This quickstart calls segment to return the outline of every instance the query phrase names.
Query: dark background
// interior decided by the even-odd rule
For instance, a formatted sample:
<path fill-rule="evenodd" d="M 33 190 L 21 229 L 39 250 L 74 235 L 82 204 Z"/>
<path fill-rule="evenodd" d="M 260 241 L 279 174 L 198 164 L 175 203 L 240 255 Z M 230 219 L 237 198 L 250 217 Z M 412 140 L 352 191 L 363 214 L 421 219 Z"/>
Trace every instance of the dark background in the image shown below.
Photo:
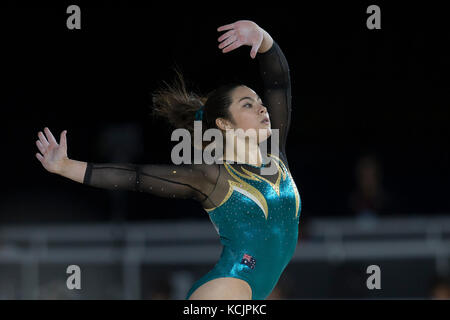
<path fill-rule="evenodd" d="M 293 101 L 292 123 L 287 146 L 290 167 L 302 197 L 302 219 L 320 216 L 348 216 L 354 214 L 349 205 L 349 194 L 355 187 L 355 166 L 359 158 L 367 153 L 375 155 L 381 163 L 383 185 L 391 200 L 379 215 L 441 214 L 450 212 L 449 101 L 450 69 L 448 13 L 437 4 L 386 3 L 328 3 L 302 4 L 276 1 L 269 5 L 260 3 L 214 2 L 207 4 L 149 3 L 145 6 L 108 1 L 93 3 L 76 1 L 57 4 L 19 5 L 2 4 L 0 11 L 1 59 L 1 147 L 0 224 L 88 221 L 170 219 L 188 218 L 205 219 L 205 212 L 194 201 L 168 200 L 150 195 L 127 192 L 112 192 L 81 185 L 45 171 L 35 156 L 37 132 L 48 126 L 58 140 L 61 130 L 68 130 L 68 154 L 71 159 L 98 162 L 170 163 L 170 130 L 165 122 L 150 117 L 152 91 L 173 78 L 173 67 L 178 65 L 194 90 L 203 94 L 228 81 L 239 80 L 258 91 L 260 87 L 256 62 L 249 57 L 250 47 L 243 47 L 225 55 L 217 48 L 218 26 L 242 19 L 252 20 L 269 32 L 283 50 L 290 65 Z M 68 30 L 66 9 L 71 3 L 81 6 L 81 30 Z M 381 9 L 381 30 L 368 30 L 366 7 L 371 4 L 378 4 Z"/>

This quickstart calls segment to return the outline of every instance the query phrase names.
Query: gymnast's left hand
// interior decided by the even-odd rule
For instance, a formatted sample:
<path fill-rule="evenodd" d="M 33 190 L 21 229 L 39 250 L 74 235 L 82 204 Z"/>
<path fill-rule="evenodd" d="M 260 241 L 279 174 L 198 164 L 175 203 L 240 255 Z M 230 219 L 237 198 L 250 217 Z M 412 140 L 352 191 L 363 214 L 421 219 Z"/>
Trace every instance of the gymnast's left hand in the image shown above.
<path fill-rule="evenodd" d="M 247 45 L 252 47 L 250 54 L 251 58 L 255 58 L 263 40 L 264 34 L 264 30 L 255 23 L 251 21 L 247 20 L 241 20 L 230 24 L 221 26 L 217 29 L 219 32 L 229 30 L 218 38 L 219 43 L 220 41 L 219 47 L 224 54 L 238 48 L 243 45 Z"/>

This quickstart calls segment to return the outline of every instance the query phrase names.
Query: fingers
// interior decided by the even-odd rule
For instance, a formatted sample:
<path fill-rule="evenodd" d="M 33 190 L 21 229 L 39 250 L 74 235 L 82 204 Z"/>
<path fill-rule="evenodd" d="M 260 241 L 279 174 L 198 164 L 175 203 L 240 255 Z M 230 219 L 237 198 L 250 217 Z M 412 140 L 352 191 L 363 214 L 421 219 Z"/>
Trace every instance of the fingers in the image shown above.
<path fill-rule="evenodd" d="M 38 137 L 43 146 L 46 148 L 49 146 L 49 143 L 42 132 L 40 130 L 38 133 Z"/>
<path fill-rule="evenodd" d="M 38 160 L 42 163 L 43 159 L 44 159 L 42 155 L 38 153 L 36 153 L 36 156 Z"/>
<path fill-rule="evenodd" d="M 254 59 L 256 56 L 262 42 L 262 40 L 261 38 L 258 42 L 253 45 L 250 53 L 251 58 Z"/>
<path fill-rule="evenodd" d="M 58 144 L 56 140 L 50 130 L 46 127 L 45 126 L 44 131 L 49 142 L 50 143 L 55 145 L 59 145 Z"/>
<path fill-rule="evenodd" d="M 221 42 L 226 39 L 233 35 L 235 35 L 236 31 L 235 30 L 231 30 L 222 35 L 218 38 L 218 41 Z"/>
<path fill-rule="evenodd" d="M 40 153 L 44 155 L 46 151 L 46 149 L 38 139 L 36 142 L 36 146 L 37 146 L 40 152 Z"/>
<path fill-rule="evenodd" d="M 237 37 L 236 36 L 232 36 L 230 37 L 221 43 L 219 45 L 219 49 L 223 49 L 224 48 L 231 44 L 237 40 Z"/>
<path fill-rule="evenodd" d="M 60 139 L 60 146 L 64 148 L 67 148 L 67 137 L 66 139 L 67 130 L 63 130 L 65 131 L 61 132 Z"/>
<path fill-rule="evenodd" d="M 220 32 L 222 31 L 229 30 L 234 28 L 234 23 L 230 24 L 229 24 L 221 26 L 216 30 Z"/>
<path fill-rule="evenodd" d="M 242 43 L 237 41 L 236 41 L 221 51 L 224 53 L 230 52 L 231 51 L 242 46 Z"/>

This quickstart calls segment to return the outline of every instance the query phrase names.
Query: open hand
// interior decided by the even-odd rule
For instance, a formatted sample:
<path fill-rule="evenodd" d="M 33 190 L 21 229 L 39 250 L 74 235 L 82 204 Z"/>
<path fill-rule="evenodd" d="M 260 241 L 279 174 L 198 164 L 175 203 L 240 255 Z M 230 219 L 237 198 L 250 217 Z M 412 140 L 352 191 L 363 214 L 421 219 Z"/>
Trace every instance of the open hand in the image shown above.
<path fill-rule="evenodd" d="M 263 30 L 255 23 L 251 21 L 247 20 L 241 20 L 234 23 L 222 26 L 218 28 L 218 32 L 229 30 L 218 38 L 219 43 L 219 49 L 222 49 L 222 52 L 225 53 L 229 52 L 243 45 L 247 45 L 252 47 L 251 49 L 250 56 L 254 59 L 263 40 L 264 35 Z"/>
<path fill-rule="evenodd" d="M 60 173 L 63 166 L 64 160 L 68 159 L 67 154 L 67 144 L 66 135 L 67 131 L 65 130 L 61 132 L 59 145 L 51 132 L 48 128 L 44 128 L 45 135 L 39 130 L 38 135 L 39 140 L 36 141 L 36 145 L 41 153 L 36 153 L 36 156 L 46 170 L 53 173 Z"/>

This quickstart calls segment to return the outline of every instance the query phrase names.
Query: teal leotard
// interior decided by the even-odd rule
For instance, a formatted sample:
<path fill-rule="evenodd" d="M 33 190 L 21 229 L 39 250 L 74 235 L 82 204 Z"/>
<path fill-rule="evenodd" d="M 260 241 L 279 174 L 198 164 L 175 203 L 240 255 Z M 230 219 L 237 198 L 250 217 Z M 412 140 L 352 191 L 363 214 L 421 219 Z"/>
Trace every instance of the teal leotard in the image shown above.
<path fill-rule="evenodd" d="M 186 299 L 201 285 L 213 279 L 223 277 L 232 277 L 244 280 L 249 284 L 252 290 L 252 299 L 264 299 L 271 293 L 279 278 L 294 253 L 297 244 L 298 234 L 298 226 L 301 202 L 296 186 L 288 170 L 281 160 L 273 159 L 278 166 L 278 175 L 276 182 L 272 183 L 263 177 L 253 173 L 241 166 L 242 171 L 235 169 L 232 165 L 224 164 L 225 168 L 233 179 L 229 180 L 230 192 L 221 205 L 209 211 L 209 215 L 219 233 L 223 248 L 220 260 L 211 271 L 195 283 L 188 293 Z"/>

